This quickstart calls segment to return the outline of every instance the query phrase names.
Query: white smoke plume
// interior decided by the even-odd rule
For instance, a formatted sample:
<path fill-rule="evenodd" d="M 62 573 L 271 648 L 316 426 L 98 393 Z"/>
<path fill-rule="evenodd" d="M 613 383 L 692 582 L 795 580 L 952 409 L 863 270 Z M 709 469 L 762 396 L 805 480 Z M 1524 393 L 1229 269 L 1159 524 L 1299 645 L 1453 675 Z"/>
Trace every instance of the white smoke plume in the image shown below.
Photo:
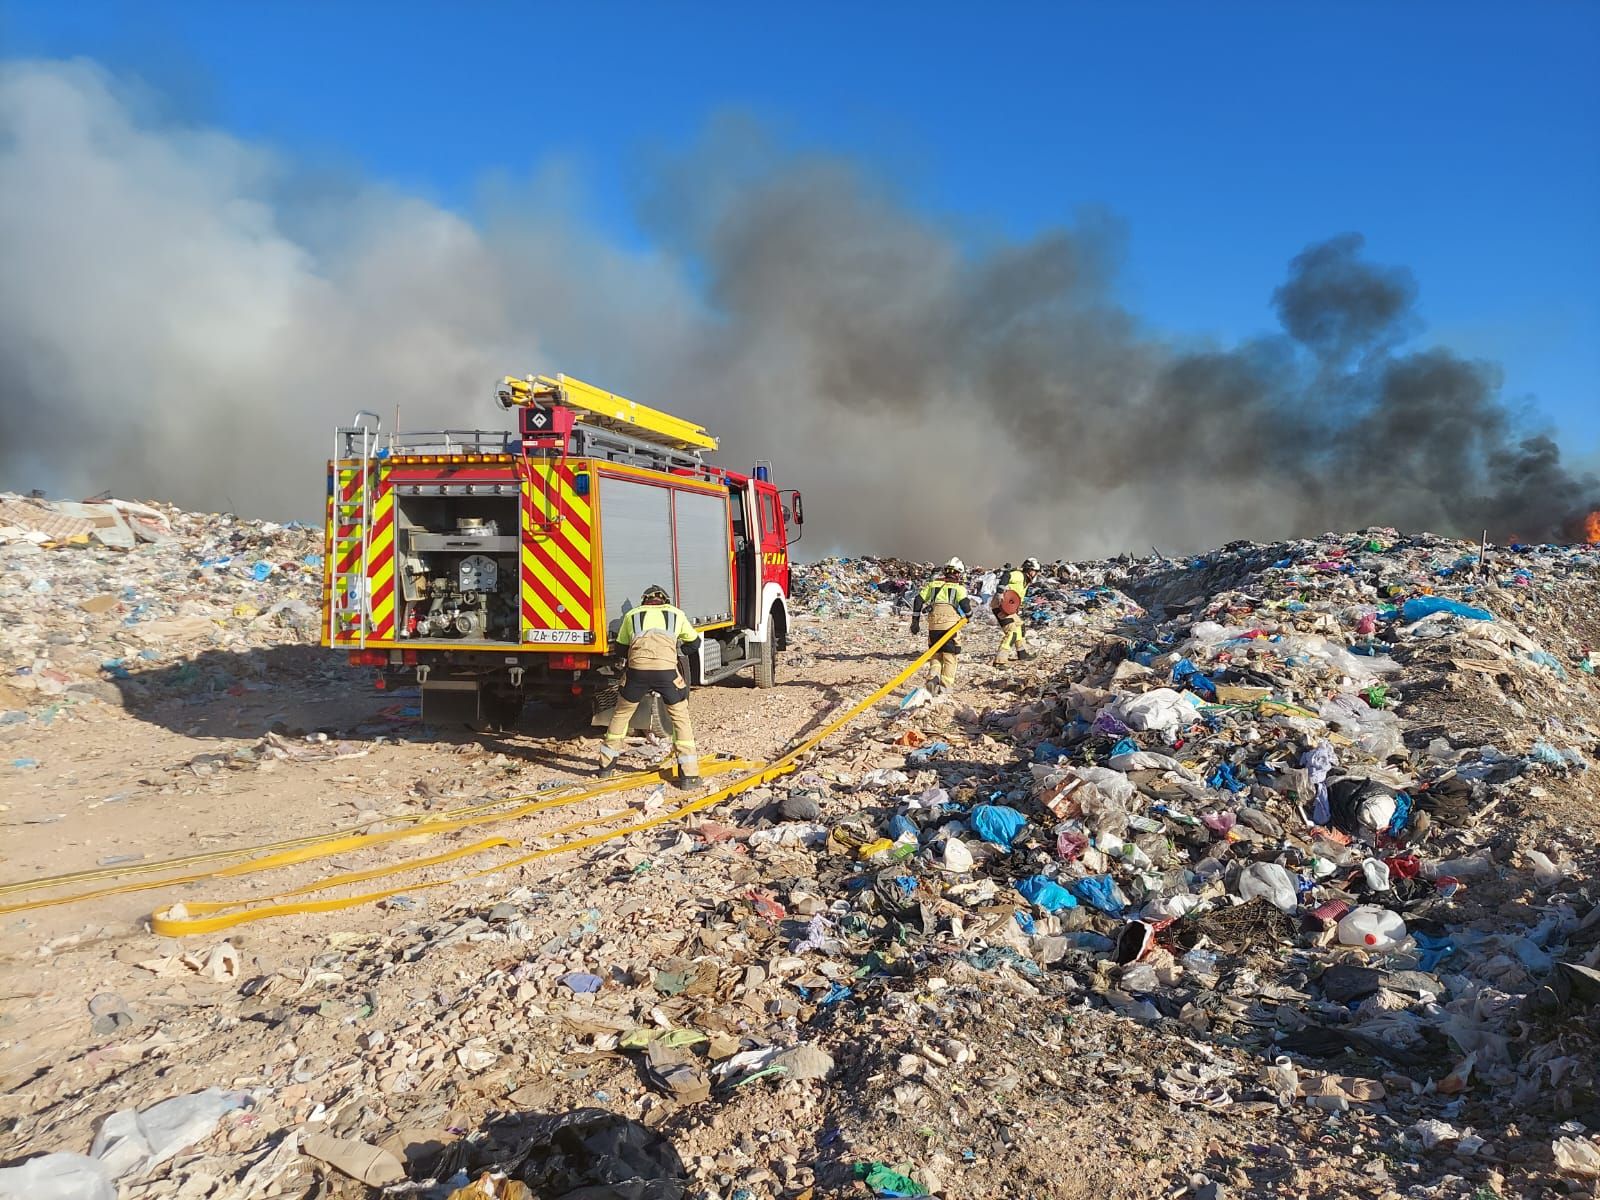
<path fill-rule="evenodd" d="M 594 230 L 538 178 L 505 191 L 479 224 L 381 185 L 311 186 L 291 161 L 223 133 L 153 118 L 127 85 L 83 61 L 0 64 L 0 488 L 151 497 L 254 516 L 317 518 L 332 427 L 364 407 L 411 428 L 502 427 L 489 390 L 500 374 L 564 371 L 702 422 L 725 439 L 719 462 L 773 458 L 778 482 L 809 493 L 805 549 L 985 558 L 1095 554 L 1157 543 L 1173 549 L 1372 523 L 1552 535 L 1597 492 L 1501 403 L 1497 369 L 1438 350 L 1401 354 L 1415 288 L 1406 272 L 1369 266 L 1349 235 L 1305 250 L 1275 300 L 1285 332 L 1236 349 L 1180 353 L 1109 299 L 1122 234 L 1102 221 L 976 251 L 942 222 L 917 214 L 860 163 L 776 155 L 748 137 L 713 133 L 699 149 L 653 167 L 640 206 L 654 249 L 630 249 Z"/>

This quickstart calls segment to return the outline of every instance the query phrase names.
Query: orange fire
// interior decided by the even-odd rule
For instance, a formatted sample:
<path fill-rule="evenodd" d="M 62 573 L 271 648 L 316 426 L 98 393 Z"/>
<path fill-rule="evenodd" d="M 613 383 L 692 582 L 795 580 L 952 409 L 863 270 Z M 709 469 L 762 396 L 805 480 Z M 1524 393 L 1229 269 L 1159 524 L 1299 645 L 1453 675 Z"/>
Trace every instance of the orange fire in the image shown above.
<path fill-rule="evenodd" d="M 1584 540 L 1591 544 L 1600 544 L 1600 509 L 1589 513 L 1585 519 L 1583 529 Z"/>

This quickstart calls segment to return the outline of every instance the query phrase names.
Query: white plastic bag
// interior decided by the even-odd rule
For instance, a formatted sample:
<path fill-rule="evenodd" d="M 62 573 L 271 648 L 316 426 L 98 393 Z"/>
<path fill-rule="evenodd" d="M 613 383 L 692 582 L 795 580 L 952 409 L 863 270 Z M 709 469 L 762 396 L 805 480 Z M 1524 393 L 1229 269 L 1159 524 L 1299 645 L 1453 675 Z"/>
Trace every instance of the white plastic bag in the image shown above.
<path fill-rule="evenodd" d="M 72 1153 L 54 1153 L 33 1158 L 13 1167 L 0 1169 L 0 1200 L 116 1200 L 116 1190 L 107 1167 L 96 1159 Z"/>
<path fill-rule="evenodd" d="M 1253 862 L 1246 865 L 1241 872 L 1238 883 L 1238 893 L 1246 901 L 1259 897 L 1265 897 L 1277 908 L 1286 913 L 1294 912 L 1298 904 L 1294 878 L 1286 868 L 1277 863 L 1265 862 Z"/>
<path fill-rule="evenodd" d="M 1112 707 L 1113 713 L 1131 729 L 1138 731 L 1153 731 L 1172 735 L 1190 726 L 1196 719 L 1199 702 L 1192 694 L 1167 688 L 1159 688 L 1138 695 L 1120 698 Z"/>
<path fill-rule="evenodd" d="M 91 1156 L 101 1161 L 116 1178 L 157 1165 L 206 1137 L 215 1129 L 223 1115 L 248 1103 L 247 1094 L 212 1088 L 160 1102 L 142 1111 L 126 1109 L 114 1113 L 104 1121 L 91 1147 Z"/>

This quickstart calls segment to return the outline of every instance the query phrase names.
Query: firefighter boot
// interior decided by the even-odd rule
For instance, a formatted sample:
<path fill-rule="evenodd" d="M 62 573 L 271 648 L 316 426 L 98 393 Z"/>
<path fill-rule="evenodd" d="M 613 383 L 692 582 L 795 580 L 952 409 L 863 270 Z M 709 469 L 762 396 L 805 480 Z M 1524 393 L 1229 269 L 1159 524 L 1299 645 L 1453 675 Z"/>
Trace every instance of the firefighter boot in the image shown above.
<path fill-rule="evenodd" d="M 612 778 L 617 772 L 617 763 L 621 751 L 606 744 L 602 744 L 600 755 L 600 764 L 595 777 L 602 780 Z"/>
<path fill-rule="evenodd" d="M 676 786 L 682 790 L 691 790 L 699 787 L 702 781 L 699 772 L 698 757 L 694 755 L 680 755 L 678 759 L 678 774 L 674 781 Z"/>
<path fill-rule="evenodd" d="M 1031 652 L 1024 648 L 1018 648 L 1016 655 L 1017 661 L 1025 661 L 1035 657 Z"/>

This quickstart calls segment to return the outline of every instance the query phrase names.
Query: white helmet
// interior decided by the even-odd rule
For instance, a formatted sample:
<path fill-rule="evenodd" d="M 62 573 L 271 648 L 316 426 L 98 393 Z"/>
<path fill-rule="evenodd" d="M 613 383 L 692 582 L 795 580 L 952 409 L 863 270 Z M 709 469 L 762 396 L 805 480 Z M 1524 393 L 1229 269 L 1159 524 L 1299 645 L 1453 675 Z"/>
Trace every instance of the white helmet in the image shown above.
<path fill-rule="evenodd" d="M 959 557 L 952 557 L 945 565 L 945 570 L 952 570 L 960 572 L 965 572 L 965 565 Z"/>
<path fill-rule="evenodd" d="M 1036 558 L 1028 557 L 1022 562 L 1022 569 L 1026 571 L 1032 571 L 1036 572 L 1040 571 L 1041 567 L 1039 562 Z"/>

